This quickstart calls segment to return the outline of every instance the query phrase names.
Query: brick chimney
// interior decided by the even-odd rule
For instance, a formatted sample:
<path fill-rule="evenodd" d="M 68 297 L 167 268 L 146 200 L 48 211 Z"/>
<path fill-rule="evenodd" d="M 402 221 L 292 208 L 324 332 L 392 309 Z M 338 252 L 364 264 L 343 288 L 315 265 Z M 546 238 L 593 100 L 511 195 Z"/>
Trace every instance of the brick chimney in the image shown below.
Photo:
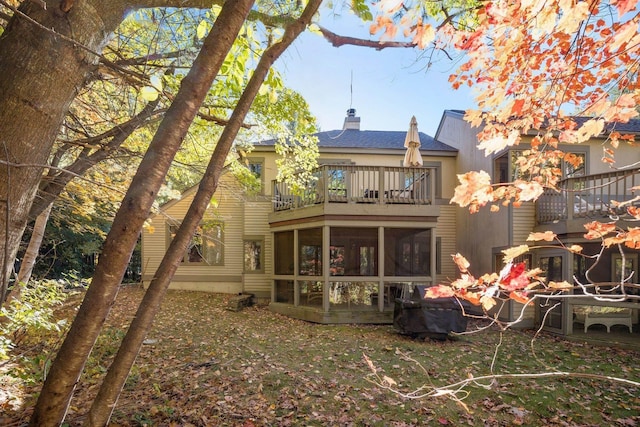
<path fill-rule="evenodd" d="M 343 130 L 350 130 L 348 129 L 356 130 L 360 130 L 360 117 L 356 117 L 356 110 L 352 108 L 351 108 L 347 110 L 347 115 L 344 122 Z"/>

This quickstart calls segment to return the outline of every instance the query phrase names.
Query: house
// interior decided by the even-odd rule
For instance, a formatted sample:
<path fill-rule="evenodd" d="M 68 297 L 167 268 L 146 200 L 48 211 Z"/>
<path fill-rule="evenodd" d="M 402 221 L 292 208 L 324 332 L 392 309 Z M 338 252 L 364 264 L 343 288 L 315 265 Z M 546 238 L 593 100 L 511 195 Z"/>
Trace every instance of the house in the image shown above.
<path fill-rule="evenodd" d="M 472 273 L 477 276 L 502 269 L 502 249 L 523 244 L 532 231 L 553 230 L 565 245 L 580 244 L 587 255 L 599 252 L 601 244 L 584 240 L 584 223 L 597 219 L 605 222 L 610 214 L 620 215 L 621 225 L 630 225 L 622 211 L 616 211 L 613 202 L 633 199 L 632 187 L 640 185 L 640 150 L 622 145 L 616 157 L 635 167 L 614 171 L 601 161 L 603 139 L 595 138 L 588 143 L 572 146 L 567 149 L 583 160 L 582 167 L 561 164 L 564 175 L 560 192 L 547 192 L 537 202 L 505 207 L 493 214 L 486 209 L 472 215 L 465 209 L 449 203 L 457 183 L 456 174 L 472 170 L 488 170 L 497 182 L 505 182 L 516 176 L 514 156 L 527 145 L 528 135 L 520 145 L 488 157 L 477 149 L 478 130 L 464 121 L 464 111 L 446 110 L 434 137 L 419 133 L 422 167 L 404 167 L 406 131 L 361 131 L 359 117 L 350 108 L 341 129 L 317 133 L 320 157 L 312 182 L 301 191 L 294 191 L 287 183 L 277 182 L 275 140 L 258 143 L 247 159 L 249 168 L 262 182 L 260 195 L 247 196 L 232 175 L 225 175 L 202 224 L 172 282 L 171 288 L 234 293 L 249 293 L 269 303 L 270 310 L 290 316 L 319 323 L 391 323 L 395 298 L 413 284 L 447 283 L 460 275 L 450 256 L 459 252 L 470 261 Z M 574 282 L 573 277 L 586 283 L 587 270 L 591 281 L 614 289 L 623 272 L 638 284 L 639 251 L 626 249 L 624 257 L 611 247 L 594 267 L 592 259 L 572 254 L 557 245 L 531 251 L 521 258 L 530 266 L 542 266 L 549 280 Z M 638 324 L 638 300 L 612 302 L 560 297 L 525 306 L 511 300 L 497 308 L 496 315 L 507 322 L 522 318 L 521 327 L 543 325 L 554 332 L 571 334 L 575 317 L 580 320 L 595 306 L 612 306 L 632 316 L 629 324 Z M 168 203 L 151 219 L 155 232 L 144 231 L 142 238 L 143 283 L 149 282 L 190 202 L 194 189 L 185 192 L 181 199 Z M 640 120 L 617 126 L 620 133 L 640 133 Z M 611 316 L 602 322 L 619 321 Z"/>
<path fill-rule="evenodd" d="M 419 132 L 423 165 L 418 167 L 404 167 L 406 131 L 369 131 L 360 129 L 360 118 L 349 109 L 342 129 L 318 133 L 319 167 L 313 171 L 314 179 L 304 191 L 296 192 L 285 183 L 277 182 L 275 141 L 264 141 L 255 145 L 247 160 L 249 167 L 263 182 L 261 194 L 243 197 L 239 183 L 229 174 L 224 176 L 214 197 L 216 206 L 209 209 L 171 284 L 171 288 L 230 293 L 252 293 L 256 298 L 270 301 L 270 309 L 296 318 L 325 323 L 391 323 L 395 298 L 407 284 L 433 284 L 454 276 L 456 271 L 449 255 L 455 251 L 456 207 L 449 204 L 455 185 L 457 149 Z M 167 203 L 152 219 L 153 233 L 145 230 L 142 236 L 143 282 L 148 284 L 191 201 L 194 188 L 184 193 L 181 199 Z"/>
<path fill-rule="evenodd" d="M 582 165 L 576 168 L 565 162 L 560 166 L 564 177 L 560 183 L 560 192 L 548 190 L 534 203 L 524 203 L 518 208 L 510 206 L 493 213 L 486 209 L 470 216 L 464 208 L 456 211 L 456 249 L 470 261 L 472 271 L 476 276 L 501 269 L 502 250 L 527 243 L 526 239 L 532 231 L 554 231 L 565 246 L 581 245 L 586 255 L 596 255 L 601 249 L 600 241 L 586 241 L 584 224 L 596 220 L 609 223 L 611 214 L 617 217 L 620 227 L 637 226 L 622 209 L 616 209 L 614 201 L 629 201 L 640 194 L 630 189 L 640 185 L 640 150 L 636 147 L 621 144 L 616 153 L 619 165 L 631 165 L 618 171 L 602 161 L 604 143 L 608 133 L 606 129 L 603 135 L 583 144 L 559 147 L 582 159 Z M 546 248 L 532 250 L 520 259 L 530 266 L 539 266 L 545 271 L 548 280 L 574 282 L 574 278 L 581 283 L 596 282 L 603 288 L 615 289 L 621 280 L 623 268 L 622 255 L 617 247 L 606 249 L 596 266 L 593 259 L 572 253 L 551 242 Z M 524 136 L 521 144 L 487 157 L 476 148 L 478 128 L 473 128 L 463 119 L 464 111 L 449 110 L 444 113 L 434 139 L 458 149 L 457 171 L 484 170 L 492 174 L 493 182 L 508 182 L 518 175 L 515 159 L 519 150 L 526 149 L 531 136 Z M 543 324 L 546 329 L 564 334 L 573 333 L 573 319 L 581 319 L 583 312 L 597 306 L 612 307 L 633 316 L 632 323 L 638 323 L 639 300 L 617 301 L 595 301 L 591 298 L 538 299 L 538 304 L 526 306 L 511 300 L 499 309 L 499 318 L 509 322 L 522 318 L 521 326 L 538 326 Z M 624 247 L 624 277 L 630 277 L 630 282 L 626 287 L 628 293 L 639 292 L 633 285 L 640 283 L 638 259 L 640 251 Z M 626 124 L 616 124 L 616 130 L 622 134 L 640 134 L 640 120 L 633 120 Z M 593 292 L 592 286 L 573 293 Z"/>

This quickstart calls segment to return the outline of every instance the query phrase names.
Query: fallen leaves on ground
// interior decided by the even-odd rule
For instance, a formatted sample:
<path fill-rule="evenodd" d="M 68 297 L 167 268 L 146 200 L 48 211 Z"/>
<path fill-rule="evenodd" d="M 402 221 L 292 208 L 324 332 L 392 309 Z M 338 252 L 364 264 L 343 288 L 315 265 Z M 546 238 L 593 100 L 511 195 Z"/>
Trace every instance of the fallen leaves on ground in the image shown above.
<path fill-rule="evenodd" d="M 531 347 L 532 331 L 507 331 L 495 361 L 494 352 L 500 337 L 498 331 L 490 330 L 445 341 L 414 340 L 396 333 L 390 325 L 321 325 L 304 322 L 270 312 L 267 307 L 252 307 L 236 312 L 226 311 L 227 295 L 179 291 L 170 291 L 131 372 L 112 417 L 113 426 L 289 426 L 306 425 L 357 426 L 477 425 L 491 426 L 514 425 L 559 425 L 568 426 L 609 425 L 636 426 L 640 421 L 640 389 L 615 383 L 571 378 L 534 380 L 514 379 L 469 388 L 470 394 L 461 405 L 445 397 L 413 400 L 380 388 L 370 381 L 371 368 L 365 359 L 366 355 L 394 389 L 408 393 L 422 386 L 442 386 L 465 378 L 489 374 L 492 362 L 497 373 L 525 373 L 557 369 L 599 373 L 637 380 L 640 375 L 637 351 L 592 346 L 584 343 L 568 342 L 547 334 L 536 339 L 533 354 Z M 138 287 L 127 286 L 122 288 L 77 389 L 66 420 L 69 426 L 80 425 L 144 291 Z M 0 424 L 20 425 L 28 419 L 39 384 L 21 383 L 14 377 L 10 390 L 0 394 Z M 30 369 L 14 362 L 11 369 Z M 27 350 L 21 361 L 31 360 Z M 409 361 L 401 355 L 408 355 L 420 365 Z M 53 351 L 42 347 L 31 351 Z M 9 366 L 0 375 L 7 377 Z M 64 313 L 72 316 L 73 308 Z"/>

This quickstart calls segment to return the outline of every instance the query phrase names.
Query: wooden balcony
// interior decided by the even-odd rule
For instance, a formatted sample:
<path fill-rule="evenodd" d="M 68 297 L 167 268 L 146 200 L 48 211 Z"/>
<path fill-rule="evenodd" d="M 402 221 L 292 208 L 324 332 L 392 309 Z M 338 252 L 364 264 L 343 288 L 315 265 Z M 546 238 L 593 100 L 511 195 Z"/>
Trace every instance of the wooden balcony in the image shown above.
<path fill-rule="evenodd" d="M 577 219 L 601 219 L 613 215 L 625 215 L 626 205 L 622 207 L 617 207 L 615 202 L 624 202 L 631 201 L 633 206 L 640 206 L 640 190 L 633 191 L 633 187 L 640 187 L 640 169 L 634 169 L 563 179 L 559 185 L 559 191 L 547 189 L 541 197 L 536 201 L 536 217 L 538 224 L 546 224 Z"/>
<path fill-rule="evenodd" d="M 347 165 L 322 165 L 312 172 L 313 178 L 307 187 L 300 192 L 295 192 L 287 183 L 274 181 L 272 185 L 273 203 L 274 212 L 284 211 L 311 206 L 333 204 L 349 204 L 353 203 L 381 205 L 432 205 L 435 194 L 435 168 L 415 168 Z"/>

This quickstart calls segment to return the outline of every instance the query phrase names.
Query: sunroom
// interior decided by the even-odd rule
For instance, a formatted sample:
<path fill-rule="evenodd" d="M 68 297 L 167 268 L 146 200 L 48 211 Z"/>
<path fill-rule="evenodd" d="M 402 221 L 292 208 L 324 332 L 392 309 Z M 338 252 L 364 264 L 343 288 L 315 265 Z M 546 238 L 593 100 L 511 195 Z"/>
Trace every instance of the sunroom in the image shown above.
<path fill-rule="evenodd" d="M 271 310 L 288 316 L 319 323 L 392 323 L 395 299 L 412 285 L 431 285 L 435 281 L 436 267 L 436 225 L 440 208 L 432 203 L 435 174 L 435 170 L 428 168 L 380 167 L 345 165 L 323 165 L 315 171 L 318 180 L 329 184 L 312 186 L 299 195 L 293 195 L 284 183 L 274 183 L 274 209 L 269 219 L 273 240 L 274 274 L 273 278 Z"/>

